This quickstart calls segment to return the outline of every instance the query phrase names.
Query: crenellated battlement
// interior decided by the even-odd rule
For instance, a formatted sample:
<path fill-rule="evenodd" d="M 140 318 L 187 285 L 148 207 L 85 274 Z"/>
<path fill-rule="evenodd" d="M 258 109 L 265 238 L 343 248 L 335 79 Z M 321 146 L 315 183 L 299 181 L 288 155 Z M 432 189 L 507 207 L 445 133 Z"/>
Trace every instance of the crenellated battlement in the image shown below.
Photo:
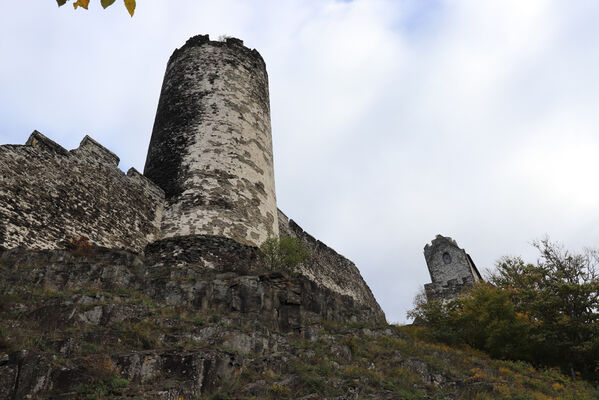
<path fill-rule="evenodd" d="M 263 58 L 257 50 L 246 47 L 243 40 L 232 37 L 226 37 L 222 40 L 211 40 L 208 34 L 204 35 L 196 35 L 187 40 L 183 46 L 174 50 L 169 60 L 169 65 L 180 56 L 184 54 L 187 49 L 194 47 L 200 47 L 205 45 L 209 45 L 217 47 L 228 47 L 232 48 L 237 52 L 241 52 L 260 63 L 261 68 L 266 69 L 266 65 Z"/>
<path fill-rule="evenodd" d="M 155 197 L 164 199 L 164 191 L 157 185 L 148 178 L 144 176 L 141 172 L 137 171 L 135 168 L 131 167 L 127 172 L 126 176 L 130 178 L 130 180 L 134 182 L 142 188 L 147 192 L 152 194 Z"/>
<path fill-rule="evenodd" d="M 60 145 L 45 136 L 35 129 L 26 141 L 25 145 L 47 150 L 53 152 L 66 156 L 69 156 L 69 151 Z"/>
<path fill-rule="evenodd" d="M 90 137 L 91 136 L 86 135 L 81 142 L 79 147 L 71 151 L 74 155 L 82 155 L 87 158 L 103 164 L 118 166 L 120 160 L 118 156 L 111 151 L 106 148 Z"/>
<path fill-rule="evenodd" d="M 24 145 L 0 145 L 0 149 L 7 148 L 16 149 L 27 146 L 32 147 L 36 149 L 48 151 L 60 156 L 69 157 L 75 157 L 79 159 L 83 162 L 93 162 L 102 164 L 113 167 L 119 167 L 120 159 L 116 154 L 104 146 L 88 135 L 85 135 L 78 148 L 67 150 L 62 146 L 35 129 L 30 135 Z M 131 167 L 125 175 L 131 180 L 131 184 L 137 185 L 147 191 L 151 192 L 158 197 L 164 197 L 164 191 L 157 185 L 133 167 Z"/>
<path fill-rule="evenodd" d="M 54 152 L 60 155 L 67 156 L 72 155 L 87 158 L 91 161 L 99 162 L 110 165 L 118 166 L 120 160 L 117 155 L 87 135 L 82 140 L 79 147 L 71 150 L 67 150 L 63 147 L 36 130 L 34 130 L 26 142 L 24 146 L 30 146 Z"/>
<path fill-rule="evenodd" d="M 34 131 L 24 145 L 0 145 L 0 169 L 2 173 L 2 181 L 0 185 L 0 219 L 4 222 L 0 227 L 0 246 L 7 248 L 23 246 L 36 249 L 48 249 L 61 247 L 63 242 L 84 236 L 97 245 L 120 248 L 141 252 L 148 242 L 159 238 L 164 196 L 162 189 L 133 168 L 126 175 L 118 167 L 119 157 L 89 136 L 84 137 L 79 147 L 69 151 L 38 131 Z"/>

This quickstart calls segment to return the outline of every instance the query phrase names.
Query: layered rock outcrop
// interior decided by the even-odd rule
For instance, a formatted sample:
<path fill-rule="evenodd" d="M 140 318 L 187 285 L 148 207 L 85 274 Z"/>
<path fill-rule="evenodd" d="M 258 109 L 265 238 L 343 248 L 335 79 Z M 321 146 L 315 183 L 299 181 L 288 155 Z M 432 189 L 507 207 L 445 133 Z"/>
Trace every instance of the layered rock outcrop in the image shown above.
<path fill-rule="evenodd" d="M 85 392 L 85 385 L 99 385 L 106 380 L 124 379 L 131 384 L 149 386 L 143 393 L 150 398 L 176 399 L 180 396 L 199 396 L 215 389 L 225 379 L 231 379 L 248 367 L 248 360 L 263 355 L 271 355 L 289 348 L 289 334 L 311 340 L 322 321 L 360 321 L 374 325 L 385 323 L 367 307 L 359 304 L 352 297 L 340 295 L 301 276 L 292 276 L 266 271 L 260 264 L 255 248 L 242 245 L 230 239 L 215 237 L 200 237 L 156 242 L 148 246 L 144 256 L 127 251 L 99 247 L 36 251 L 22 249 L 0 250 L 0 317 L 4 327 L 0 332 L 0 381 L 8 384 L 0 390 L 0 398 L 22 398 L 33 395 L 46 396 L 53 393 Z M 177 248 L 186 248 L 185 257 L 190 256 L 192 247 L 203 256 L 187 260 L 177 257 Z M 164 375 L 175 385 L 171 391 L 164 389 Z M 9 345 L 27 349 L 4 353 Z M 68 365 L 56 365 L 57 357 L 63 358 Z M 159 387 L 151 387 L 157 380 L 161 381 Z"/>
<path fill-rule="evenodd" d="M 0 399 L 146 399 L 167 400 L 192 399 L 268 399 L 391 400 L 409 398 L 431 399 L 552 397 L 557 398 L 595 398 L 597 393 L 590 385 L 574 382 L 554 371 L 536 372 L 524 363 L 492 360 L 466 348 L 454 349 L 410 337 L 410 329 L 370 321 L 348 322 L 348 315 L 341 315 L 341 320 L 310 319 L 327 311 L 355 313 L 347 298 L 309 286 L 304 278 L 260 271 L 252 261 L 239 268 L 216 250 L 207 251 L 206 262 L 214 266 L 212 275 L 176 265 L 183 260 L 157 260 L 148 248 L 145 257 L 128 251 L 93 247 L 65 250 L 0 250 Z M 228 245 L 218 238 L 205 248 L 226 249 L 228 254 L 252 250 L 233 241 Z"/>

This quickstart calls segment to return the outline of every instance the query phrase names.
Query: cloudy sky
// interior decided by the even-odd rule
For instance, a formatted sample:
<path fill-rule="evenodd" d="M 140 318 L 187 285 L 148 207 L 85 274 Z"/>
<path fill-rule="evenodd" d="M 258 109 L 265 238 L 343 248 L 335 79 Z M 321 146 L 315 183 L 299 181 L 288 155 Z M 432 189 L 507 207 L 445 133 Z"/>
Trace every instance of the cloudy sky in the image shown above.
<path fill-rule="evenodd" d="M 355 262 L 392 323 L 405 321 L 414 296 L 429 278 L 421 250 L 438 233 L 451 236 L 470 253 L 480 269 L 491 268 L 501 255 L 522 255 L 533 262 L 536 256 L 529 242 L 547 235 L 574 250 L 599 244 L 599 1 L 446 0 L 218 0 L 139 0 L 135 16 L 130 18 L 120 1 L 103 11 L 98 0 L 91 0 L 89 11 L 57 6 L 55 0 L 38 0 L 34 2 L 3 1 L 0 7 L 0 143 L 22 144 L 35 128 L 68 148 L 75 148 L 86 133 L 120 155 L 122 169 L 143 168 L 166 62 L 173 50 L 195 34 L 238 36 L 264 56 L 269 73 L 278 207 L 312 234 Z"/>

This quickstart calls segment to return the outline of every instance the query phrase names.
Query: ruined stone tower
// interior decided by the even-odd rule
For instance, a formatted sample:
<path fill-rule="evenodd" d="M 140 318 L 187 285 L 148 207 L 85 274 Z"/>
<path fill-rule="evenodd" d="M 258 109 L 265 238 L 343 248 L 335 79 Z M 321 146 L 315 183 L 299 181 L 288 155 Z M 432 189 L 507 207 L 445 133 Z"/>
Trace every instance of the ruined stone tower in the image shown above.
<path fill-rule="evenodd" d="M 144 174 L 164 190 L 166 199 L 162 224 L 163 238 L 198 234 L 228 237 L 244 244 L 258 246 L 269 236 L 278 236 L 278 223 L 274 179 L 268 81 L 265 63 L 257 51 L 246 48 L 241 40 L 230 38 L 223 41 L 210 41 L 207 34 L 190 38 L 185 45 L 173 53 L 167 65 L 145 167 Z"/>
<path fill-rule="evenodd" d="M 432 283 L 425 284 L 425 289 L 426 295 L 429 300 L 440 299 L 450 299 L 455 297 L 461 293 L 464 288 L 472 285 L 476 282 L 483 280 L 470 256 L 466 251 L 458 246 L 456 241 L 449 237 L 445 237 L 441 235 L 437 235 L 433 241 L 425 246 L 424 250 L 424 254 L 431 278 Z"/>

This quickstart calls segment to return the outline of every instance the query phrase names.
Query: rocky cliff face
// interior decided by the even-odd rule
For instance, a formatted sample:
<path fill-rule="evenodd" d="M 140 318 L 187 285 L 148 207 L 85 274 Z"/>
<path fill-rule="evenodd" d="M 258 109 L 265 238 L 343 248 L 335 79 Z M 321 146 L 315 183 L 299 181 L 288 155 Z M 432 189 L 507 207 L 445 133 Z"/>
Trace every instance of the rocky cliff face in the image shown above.
<path fill-rule="evenodd" d="M 221 237 L 191 236 L 164 240 L 148 245 L 144 257 L 127 251 L 96 247 L 85 243 L 68 250 L 33 251 L 21 249 L 3 250 L 0 257 L 1 279 L 2 345 L 18 351 L 5 353 L 0 360 L 0 381 L 7 383 L 0 390 L 0 398 L 23 398 L 27 395 L 47 396 L 52 393 L 77 392 L 77 385 L 93 385 L 99 373 L 144 386 L 168 374 L 176 390 L 148 389 L 145 395 L 161 398 L 176 398 L 180 395 L 196 396 L 214 389 L 220 380 L 232 378 L 241 372 L 248 361 L 247 357 L 278 351 L 289 344 L 285 335 L 291 334 L 309 338 L 314 325 L 323 320 L 380 322 L 380 317 L 371 313 L 369 308 L 356 302 L 352 297 L 340 295 L 301 276 L 291 277 L 263 269 L 255 249 Z"/>
<path fill-rule="evenodd" d="M 105 249 L 82 242 L 66 250 L 48 250 L 0 249 L 0 399 L 187 399 L 295 398 L 321 399 L 479 398 L 500 396 L 505 385 L 498 371 L 513 373 L 510 364 L 493 365 L 476 354 L 466 355 L 416 341 L 396 327 L 389 326 L 368 308 L 355 303 L 355 299 L 329 290 L 301 276 L 292 277 L 263 270 L 254 249 L 225 238 L 187 237 L 153 243 L 142 256 L 124 250 Z M 490 368 L 498 377 L 496 382 L 477 378 L 481 368 Z M 545 378 L 550 388 L 554 378 L 564 383 L 564 377 Z M 588 393 L 589 387 L 576 387 L 577 393 Z"/>

